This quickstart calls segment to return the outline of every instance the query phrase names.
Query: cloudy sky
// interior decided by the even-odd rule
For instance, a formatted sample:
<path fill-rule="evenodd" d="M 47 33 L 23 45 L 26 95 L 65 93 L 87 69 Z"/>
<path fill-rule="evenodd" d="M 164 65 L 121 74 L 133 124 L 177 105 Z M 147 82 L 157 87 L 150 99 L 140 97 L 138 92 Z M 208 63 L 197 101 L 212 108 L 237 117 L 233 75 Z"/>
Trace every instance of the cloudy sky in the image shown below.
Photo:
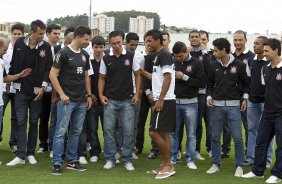
<path fill-rule="evenodd" d="M 169 26 L 187 27 L 207 30 L 211 32 L 220 32 L 225 33 L 228 31 L 233 31 L 240 29 L 247 31 L 249 33 L 260 33 L 265 34 L 267 29 L 271 33 L 282 34 L 282 0 L 258 0 L 254 1 L 248 0 L 178 0 L 106 0 L 92 0 L 92 12 L 100 13 L 106 11 L 116 11 L 133 10 L 155 12 L 159 14 L 161 18 L 161 22 Z M 67 15 L 73 15 L 87 13 L 89 12 L 89 4 L 90 0 L 49 0 L 45 1 L 39 0 L 1 0 L 0 22 L 17 21 L 29 24 L 32 20 L 39 19 L 44 21 L 58 17 L 63 17 Z"/>

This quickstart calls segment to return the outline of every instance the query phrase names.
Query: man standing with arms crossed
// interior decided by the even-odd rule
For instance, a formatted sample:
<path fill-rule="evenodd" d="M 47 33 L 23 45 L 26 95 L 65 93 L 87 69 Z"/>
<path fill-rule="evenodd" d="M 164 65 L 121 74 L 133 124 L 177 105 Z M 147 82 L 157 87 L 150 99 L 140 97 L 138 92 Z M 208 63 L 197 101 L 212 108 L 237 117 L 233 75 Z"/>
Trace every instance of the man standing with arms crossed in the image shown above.
<path fill-rule="evenodd" d="M 173 69 L 173 63 L 171 54 L 165 49 L 162 46 L 163 39 L 162 34 L 159 30 L 154 29 L 147 32 L 145 41 L 148 47 L 148 51 L 156 55 L 154 62 L 152 77 L 152 88 L 154 101 L 152 105 L 153 107 L 151 117 L 151 123 L 149 131 L 150 136 L 156 144 L 161 153 L 162 153 L 163 161 L 159 169 L 150 171 L 156 174 L 156 179 L 164 179 L 169 177 L 175 174 L 174 168 L 171 163 L 169 158 L 170 150 L 170 139 L 168 133 L 175 131 L 176 125 L 176 105 L 174 92 L 175 80 L 175 73 Z"/>

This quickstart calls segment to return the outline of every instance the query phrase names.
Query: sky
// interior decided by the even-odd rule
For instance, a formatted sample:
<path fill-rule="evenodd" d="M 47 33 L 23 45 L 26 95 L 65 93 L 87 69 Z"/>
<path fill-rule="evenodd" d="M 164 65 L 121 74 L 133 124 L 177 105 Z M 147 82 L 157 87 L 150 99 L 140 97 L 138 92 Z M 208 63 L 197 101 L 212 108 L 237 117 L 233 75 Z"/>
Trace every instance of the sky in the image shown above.
<path fill-rule="evenodd" d="M 206 30 L 213 33 L 225 33 L 229 31 L 233 32 L 239 29 L 252 33 L 266 34 L 266 30 L 270 33 L 282 34 L 282 0 L 257 0 L 253 1 L 249 0 L 195 0 L 122 0 L 92 0 L 92 12 L 100 13 L 108 11 L 119 11 L 132 10 L 158 13 L 161 19 L 161 23 L 169 26 L 186 27 Z M 89 13 L 89 5 L 90 0 L 49 0 L 45 1 L 39 0 L 1 0 L 0 23 L 7 22 L 21 22 L 29 24 L 36 19 L 40 19 L 46 22 L 48 18 L 52 19 L 66 16 L 68 15 L 73 16 L 79 14 Z"/>

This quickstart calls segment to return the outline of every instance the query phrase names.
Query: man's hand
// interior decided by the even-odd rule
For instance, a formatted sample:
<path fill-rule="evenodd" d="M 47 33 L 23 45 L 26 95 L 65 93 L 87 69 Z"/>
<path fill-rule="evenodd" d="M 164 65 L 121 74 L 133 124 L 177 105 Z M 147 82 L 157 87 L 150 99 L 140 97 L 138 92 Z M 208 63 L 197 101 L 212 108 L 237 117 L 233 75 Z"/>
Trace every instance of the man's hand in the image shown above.
<path fill-rule="evenodd" d="M 209 106 L 210 108 L 213 107 L 213 104 L 211 99 L 209 99 L 206 104 L 208 108 Z"/>
<path fill-rule="evenodd" d="M 60 94 L 60 99 L 61 99 L 64 105 L 68 105 L 70 102 L 70 101 L 69 97 L 64 94 L 62 94 L 61 96 Z"/>
<path fill-rule="evenodd" d="M 35 94 L 37 95 L 35 99 L 34 100 L 34 101 L 38 101 L 41 100 L 44 94 L 44 88 L 42 87 L 38 89 Z"/>
<path fill-rule="evenodd" d="M 151 105 L 153 102 L 153 97 L 150 93 L 148 96 L 147 94 L 147 99 Z"/>
<path fill-rule="evenodd" d="M 164 100 L 158 99 L 156 102 L 154 107 L 153 108 L 154 111 L 159 112 L 162 110 L 164 102 Z"/>
<path fill-rule="evenodd" d="M 132 104 L 135 105 L 136 105 L 139 99 L 139 98 L 140 97 L 135 94 L 132 98 Z"/>
<path fill-rule="evenodd" d="M 247 107 L 247 101 L 248 100 L 244 99 L 243 100 L 240 111 L 245 111 Z"/>
<path fill-rule="evenodd" d="M 92 97 L 87 97 L 87 110 L 89 110 L 91 108 L 92 104 Z"/>
<path fill-rule="evenodd" d="M 107 97 L 103 96 L 100 96 L 100 98 L 102 105 L 107 105 L 108 101 Z"/>
<path fill-rule="evenodd" d="M 27 68 L 23 70 L 19 73 L 20 78 L 26 77 L 27 76 L 31 74 L 32 70 L 31 68 Z"/>
<path fill-rule="evenodd" d="M 180 71 L 176 71 L 175 74 L 175 78 L 178 79 L 182 79 L 182 78 L 184 74 Z"/>

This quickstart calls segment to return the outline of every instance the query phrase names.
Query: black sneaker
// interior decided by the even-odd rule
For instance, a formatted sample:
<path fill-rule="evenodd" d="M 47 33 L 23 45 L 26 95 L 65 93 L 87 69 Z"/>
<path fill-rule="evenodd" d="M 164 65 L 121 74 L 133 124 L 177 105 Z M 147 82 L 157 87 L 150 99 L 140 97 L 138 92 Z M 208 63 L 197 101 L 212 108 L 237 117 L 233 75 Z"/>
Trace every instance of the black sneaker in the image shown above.
<path fill-rule="evenodd" d="M 52 172 L 53 175 L 61 175 L 62 173 L 61 166 L 59 165 L 53 165 Z"/>
<path fill-rule="evenodd" d="M 67 164 L 66 168 L 72 170 L 81 171 L 85 171 L 86 169 L 80 166 L 79 162 L 71 162 L 67 163 Z"/>

